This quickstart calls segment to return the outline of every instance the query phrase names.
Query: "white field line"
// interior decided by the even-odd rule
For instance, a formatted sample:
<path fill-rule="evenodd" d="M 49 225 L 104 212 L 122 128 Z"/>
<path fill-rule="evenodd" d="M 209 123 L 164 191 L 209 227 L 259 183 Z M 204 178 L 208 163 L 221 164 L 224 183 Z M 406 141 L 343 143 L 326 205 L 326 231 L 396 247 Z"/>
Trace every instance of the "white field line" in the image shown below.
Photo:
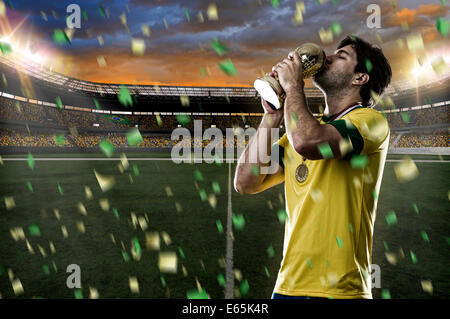
<path fill-rule="evenodd" d="M 233 250 L 232 227 L 232 200 L 231 202 L 232 195 L 231 182 L 232 184 L 231 173 L 231 164 L 230 162 L 228 173 L 228 200 L 227 211 L 226 246 L 226 278 L 225 295 L 225 299 L 233 299 L 234 285 L 233 260 Z"/>

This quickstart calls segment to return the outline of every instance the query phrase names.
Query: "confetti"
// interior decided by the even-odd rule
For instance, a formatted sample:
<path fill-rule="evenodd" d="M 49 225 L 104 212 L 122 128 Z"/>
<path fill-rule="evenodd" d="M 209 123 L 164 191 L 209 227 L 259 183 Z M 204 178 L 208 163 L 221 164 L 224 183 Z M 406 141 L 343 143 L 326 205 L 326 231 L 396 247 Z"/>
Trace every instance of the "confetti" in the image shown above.
<path fill-rule="evenodd" d="M 139 176 L 140 174 L 138 167 L 135 163 L 132 167 L 133 171 L 135 176 Z"/>
<path fill-rule="evenodd" d="M 324 197 L 322 191 L 321 193 L 320 189 L 314 188 L 312 188 L 310 194 L 310 195 L 312 199 L 315 203 L 318 203 L 322 201 Z"/>
<path fill-rule="evenodd" d="M 177 121 L 182 125 L 184 125 L 188 124 L 191 120 L 189 116 L 187 115 L 181 115 L 177 114 L 176 117 Z"/>
<path fill-rule="evenodd" d="M 91 187 L 85 186 L 84 191 L 85 189 L 85 195 L 88 200 L 94 199 L 93 198 L 93 194 L 90 188 Z"/>
<path fill-rule="evenodd" d="M 414 52 L 422 50 L 425 50 L 424 45 L 422 37 L 420 34 L 415 34 L 411 35 L 406 38 L 407 44 L 407 46 L 410 52 Z"/>
<path fill-rule="evenodd" d="M 306 261 L 308 266 L 311 268 L 313 267 L 312 260 L 309 258 L 307 258 Z"/>
<path fill-rule="evenodd" d="M 220 61 L 218 65 L 219 67 L 224 73 L 228 75 L 235 76 L 237 75 L 237 72 L 231 60 L 232 59 L 228 59 Z"/>
<path fill-rule="evenodd" d="M 363 169 L 366 165 L 368 162 L 368 156 L 366 155 L 360 155 L 357 154 L 353 155 L 350 162 L 353 169 Z"/>
<path fill-rule="evenodd" d="M 342 248 L 344 244 L 342 238 L 341 238 L 338 236 L 335 237 L 338 247 L 341 248 Z"/>
<path fill-rule="evenodd" d="M 268 268 L 266 267 L 264 267 L 265 273 L 268 278 L 270 278 L 270 274 Z"/>
<path fill-rule="evenodd" d="M 437 56 L 439 57 L 435 57 L 431 62 L 431 65 L 434 71 L 437 75 L 442 75 L 448 72 L 448 66 L 447 64 L 442 56 Z"/>
<path fill-rule="evenodd" d="M 201 290 L 197 289 L 195 289 L 187 291 L 186 295 L 187 299 L 209 299 L 208 294 L 207 296 L 206 290 L 202 289 Z"/>
<path fill-rule="evenodd" d="M 199 181 L 203 181 L 204 180 L 203 177 L 202 173 L 198 170 L 194 170 L 194 172 L 193 172 L 195 180 Z"/>
<path fill-rule="evenodd" d="M 188 22 L 190 22 L 190 15 L 188 9 L 185 9 L 185 15 Z"/>
<path fill-rule="evenodd" d="M 216 225 L 219 233 L 223 233 L 223 226 L 221 221 L 220 220 L 216 220 Z"/>
<path fill-rule="evenodd" d="M 397 217 L 395 213 L 396 212 L 392 210 L 386 214 L 385 218 L 388 226 L 391 226 L 397 224 Z"/>
<path fill-rule="evenodd" d="M 53 33 L 53 41 L 57 44 L 69 44 L 71 43 L 69 38 L 63 29 L 55 29 Z"/>
<path fill-rule="evenodd" d="M 34 170 L 35 165 L 35 161 L 33 155 L 30 153 L 28 153 L 27 160 L 28 166 L 32 169 L 30 170 Z"/>
<path fill-rule="evenodd" d="M 97 289 L 95 288 L 89 287 L 89 299 L 97 299 L 99 298 L 99 294 Z"/>
<path fill-rule="evenodd" d="M 126 107 L 131 106 L 133 106 L 133 101 L 129 90 L 126 86 L 122 85 L 120 85 L 120 91 L 119 89 L 118 99 L 120 103 Z"/>
<path fill-rule="evenodd" d="M 107 63 L 105 58 L 103 57 L 105 56 L 97 56 L 97 62 L 99 66 L 100 67 L 102 68 L 107 66 Z"/>
<path fill-rule="evenodd" d="M 333 42 L 333 32 L 329 29 L 320 28 L 318 32 L 320 38 L 323 44 L 328 44 Z"/>
<path fill-rule="evenodd" d="M 327 142 L 322 143 L 318 144 L 318 149 L 320 153 L 324 159 L 332 158 L 334 157 L 333 152 L 330 146 Z"/>
<path fill-rule="evenodd" d="M 433 293 L 433 286 L 431 280 L 421 280 L 421 284 L 423 291 L 429 293 L 431 296 Z"/>
<path fill-rule="evenodd" d="M 142 142 L 143 142 L 143 139 L 140 133 L 138 128 L 134 127 L 136 128 L 133 128 L 126 133 L 127 140 L 129 145 L 132 146 L 136 146 Z"/>
<path fill-rule="evenodd" d="M 150 27 L 147 25 L 145 24 L 141 26 L 141 29 L 144 35 L 148 37 L 150 37 L 151 33 Z"/>
<path fill-rule="evenodd" d="M 288 217 L 288 216 L 285 210 L 281 209 L 282 210 L 278 210 L 277 214 L 279 222 L 281 223 L 279 224 L 284 224 L 286 220 Z"/>
<path fill-rule="evenodd" d="M 12 237 L 15 241 L 21 240 L 25 240 L 25 235 L 22 227 L 15 227 L 10 229 L 10 233 Z"/>
<path fill-rule="evenodd" d="M 158 266 L 161 272 L 170 273 L 176 273 L 177 271 L 177 256 L 175 252 L 161 252 L 159 255 Z"/>
<path fill-rule="evenodd" d="M 102 152 L 109 158 L 114 154 L 114 146 L 111 142 L 106 139 L 102 139 L 99 144 L 98 144 Z"/>
<path fill-rule="evenodd" d="M 39 226 L 37 224 L 34 224 L 30 225 L 28 229 L 31 236 L 40 236 L 41 234 Z"/>
<path fill-rule="evenodd" d="M 61 226 L 61 231 L 62 233 L 64 238 L 67 238 L 68 236 L 68 234 L 66 226 L 62 225 L 64 226 Z"/>
<path fill-rule="evenodd" d="M 391 299 L 391 295 L 388 289 L 382 289 L 381 294 L 382 299 Z"/>
<path fill-rule="evenodd" d="M 444 19 L 445 18 L 438 17 L 436 21 L 436 27 L 439 32 L 442 36 L 447 37 L 449 32 L 450 27 L 450 23 L 449 21 Z"/>
<path fill-rule="evenodd" d="M 239 289 L 239 291 L 242 296 L 246 295 L 248 293 L 249 289 L 249 284 L 247 279 L 246 279 L 240 284 Z"/>
<path fill-rule="evenodd" d="M 220 43 L 216 38 L 211 41 L 211 45 L 215 51 L 220 57 L 228 52 L 228 48 L 224 45 L 221 43 Z"/>
<path fill-rule="evenodd" d="M 77 209 L 79 213 L 85 216 L 87 216 L 87 211 L 84 205 L 82 204 L 84 203 L 79 202 L 77 205 Z"/>
<path fill-rule="evenodd" d="M 110 204 L 108 199 L 104 198 L 100 199 L 99 202 L 100 206 L 103 211 L 109 211 L 110 207 Z"/>
<path fill-rule="evenodd" d="M 144 55 L 146 47 L 145 42 L 145 40 L 136 38 L 131 38 L 131 48 L 133 55 L 137 55 L 140 56 Z"/>
<path fill-rule="evenodd" d="M 140 260 L 142 254 L 142 250 L 139 242 L 137 237 L 134 237 L 132 241 L 132 249 L 131 251 L 133 259 L 138 260 Z"/>
<path fill-rule="evenodd" d="M 130 291 L 135 294 L 139 294 L 139 285 L 138 281 L 136 277 L 129 277 L 129 283 Z"/>
<path fill-rule="evenodd" d="M 207 10 L 207 15 L 209 20 L 217 21 L 219 19 L 218 17 L 218 13 L 217 6 L 214 4 L 209 4 Z"/>
<path fill-rule="evenodd" d="M 226 281 L 224 275 L 221 273 L 219 273 L 217 277 L 217 280 L 220 286 L 225 287 L 226 283 Z"/>
<path fill-rule="evenodd" d="M 418 205 L 415 203 L 412 204 L 412 205 L 415 213 L 418 214 L 419 214 L 419 212 Z"/>
<path fill-rule="evenodd" d="M 425 242 L 429 243 L 430 241 L 428 236 L 426 232 L 422 230 L 421 233 L 420 231 L 422 237 Z"/>
<path fill-rule="evenodd" d="M 103 192 L 105 192 L 111 189 L 115 184 L 115 180 L 113 176 L 108 176 L 102 175 L 96 172 L 95 168 L 94 171 L 94 173 L 96 177 L 100 187 L 101 188 Z"/>
<path fill-rule="evenodd" d="M 292 21 L 294 25 L 303 24 L 303 13 L 306 13 L 305 6 L 304 2 L 302 1 L 296 3 L 296 12 L 293 17 L 292 20 Z"/>
<path fill-rule="evenodd" d="M 418 168 L 417 167 L 414 162 L 411 158 L 410 156 L 405 156 L 402 161 L 394 166 L 394 171 L 397 179 L 400 183 L 407 182 L 408 182 L 416 178 L 419 174 Z"/>
<path fill-rule="evenodd" d="M 405 123 L 409 123 L 410 116 L 408 112 L 401 112 L 400 114 L 403 122 Z"/>
<path fill-rule="evenodd" d="M 266 251 L 269 258 L 272 258 L 275 254 L 275 253 L 274 249 L 272 245 L 270 245 L 267 249 Z"/>
<path fill-rule="evenodd" d="M 63 189 L 59 183 L 57 183 L 57 187 L 60 194 L 60 195 L 64 195 L 64 193 Z"/>
<path fill-rule="evenodd" d="M 188 107 L 190 105 L 189 96 L 185 95 L 180 95 L 180 101 L 182 106 L 184 107 Z"/>
<path fill-rule="evenodd" d="M 368 59 L 366 57 L 365 61 L 365 65 L 368 72 L 370 73 L 373 68 L 372 62 Z"/>
<path fill-rule="evenodd" d="M 270 0 L 272 5 L 274 8 L 278 8 L 279 4 L 281 0 Z"/>
<path fill-rule="evenodd" d="M 5 17 L 6 13 L 6 7 L 3 1 L 0 1 L 0 17 Z"/>
<path fill-rule="evenodd" d="M 55 134 L 54 139 L 56 144 L 60 146 L 61 146 L 65 145 L 66 139 L 65 141 L 65 136 L 62 134 Z"/>
<path fill-rule="evenodd" d="M 413 263 L 414 264 L 416 264 L 418 262 L 418 258 L 417 257 L 411 249 L 410 252 L 410 256 Z"/>
<path fill-rule="evenodd" d="M 342 29 L 341 25 L 337 22 L 333 22 L 330 27 L 330 29 L 332 33 L 334 36 L 338 36 L 342 33 Z"/>
<path fill-rule="evenodd" d="M 256 176 L 259 174 L 259 169 L 258 165 L 252 165 L 252 174 Z"/>
<path fill-rule="evenodd" d="M 160 248 L 160 240 L 159 233 L 157 232 L 147 232 L 145 236 L 146 240 L 146 249 L 151 250 L 159 250 Z"/>
<path fill-rule="evenodd" d="M 233 225 L 236 229 L 241 230 L 245 227 L 245 220 L 243 215 L 241 214 L 232 214 L 232 219 Z"/>
<path fill-rule="evenodd" d="M 21 279 L 15 279 L 11 282 L 14 293 L 16 296 L 20 295 L 24 293 L 24 289 L 20 280 Z"/>
<path fill-rule="evenodd" d="M 6 208 L 8 211 L 14 209 L 12 208 L 16 207 L 15 201 L 13 197 L 4 197 L 4 200 Z"/>
<path fill-rule="evenodd" d="M 395 253 L 387 252 L 385 252 L 385 256 L 387 260 L 390 264 L 395 266 L 397 263 L 397 257 Z"/>

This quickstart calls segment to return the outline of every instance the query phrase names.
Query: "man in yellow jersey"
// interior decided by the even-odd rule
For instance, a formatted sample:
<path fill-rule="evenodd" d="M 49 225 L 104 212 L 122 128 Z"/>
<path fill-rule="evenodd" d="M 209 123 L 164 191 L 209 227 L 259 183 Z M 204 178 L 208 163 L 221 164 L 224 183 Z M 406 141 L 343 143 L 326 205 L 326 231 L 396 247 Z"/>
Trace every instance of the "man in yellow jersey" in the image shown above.
<path fill-rule="evenodd" d="M 389 83 L 392 75 L 390 65 L 380 49 L 359 38 L 352 36 L 344 39 L 332 55 L 327 56 L 325 68 L 313 77 L 313 83 L 325 94 L 326 108 L 319 122 L 309 110 L 305 98 L 301 63 L 298 55 L 294 52 L 274 67 L 269 75 L 277 77 L 286 94 L 284 107 L 275 111 L 262 99 L 265 114 L 258 129 L 239 159 L 234 180 L 235 189 L 242 194 L 255 194 L 285 181 L 286 210 L 288 215 L 285 226 L 283 256 L 272 298 L 371 298 L 371 264 L 372 242 L 377 203 L 388 147 L 390 131 L 386 118 L 373 108 L 372 92 L 380 96 Z M 251 152 L 260 147 L 268 147 L 278 151 L 279 157 L 275 174 L 255 174 L 249 158 Z M 284 117 L 286 132 L 273 146 L 270 129 L 279 127 Z M 268 165 L 258 159 L 256 164 L 260 169 Z"/>

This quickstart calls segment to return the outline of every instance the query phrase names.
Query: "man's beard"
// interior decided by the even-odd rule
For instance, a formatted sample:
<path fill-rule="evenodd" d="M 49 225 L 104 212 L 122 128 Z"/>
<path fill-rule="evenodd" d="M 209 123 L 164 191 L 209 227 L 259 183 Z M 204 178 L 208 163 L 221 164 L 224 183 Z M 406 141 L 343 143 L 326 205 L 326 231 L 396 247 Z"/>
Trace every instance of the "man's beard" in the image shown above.
<path fill-rule="evenodd" d="M 325 68 L 322 70 L 313 77 L 313 84 L 326 93 L 338 92 L 343 90 L 349 88 L 353 74 L 349 73 L 336 72 L 327 68 Z"/>

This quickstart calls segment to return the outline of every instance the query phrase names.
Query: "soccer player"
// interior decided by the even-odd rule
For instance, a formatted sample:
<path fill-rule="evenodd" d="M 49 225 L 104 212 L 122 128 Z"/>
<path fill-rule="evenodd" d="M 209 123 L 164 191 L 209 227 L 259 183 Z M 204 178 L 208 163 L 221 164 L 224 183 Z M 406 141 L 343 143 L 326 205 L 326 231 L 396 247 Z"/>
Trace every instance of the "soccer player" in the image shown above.
<path fill-rule="evenodd" d="M 334 298 L 371 298 L 371 259 L 373 232 L 378 198 L 389 142 L 390 130 L 386 118 L 373 108 L 372 92 L 380 96 L 390 82 L 392 73 L 389 63 L 380 49 L 353 35 L 344 39 L 332 55 L 327 56 L 324 69 L 313 77 L 313 83 L 324 93 L 326 105 L 323 116 L 318 121 L 309 110 L 305 98 L 301 64 L 298 54 L 294 51 L 289 53 L 288 57 L 273 67 L 269 75 L 277 77 L 286 94 L 284 105 L 281 109 L 274 110 L 262 99 L 265 114 L 257 131 L 240 157 L 235 173 L 234 184 L 236 191 L 243 194 L 254 194 L 284 182 L 287 218 L 285 225 L 283 256 L 272 298 L 302 298 L 311 297 Z M 262 147 L 274 150 L 278 148 L 279 157 L 277 161 L 276 172 L 271 174 L 253 174 L 254 163 L 249 162 L 250 153 Z M 284 118 L 286 133 L 271 146 L 271 128 L 278 128 Z M 258 159 L 256 164 L 261 168 L 268 165 Z M 261 134 L 264 129 L 269 134 Z"/>

